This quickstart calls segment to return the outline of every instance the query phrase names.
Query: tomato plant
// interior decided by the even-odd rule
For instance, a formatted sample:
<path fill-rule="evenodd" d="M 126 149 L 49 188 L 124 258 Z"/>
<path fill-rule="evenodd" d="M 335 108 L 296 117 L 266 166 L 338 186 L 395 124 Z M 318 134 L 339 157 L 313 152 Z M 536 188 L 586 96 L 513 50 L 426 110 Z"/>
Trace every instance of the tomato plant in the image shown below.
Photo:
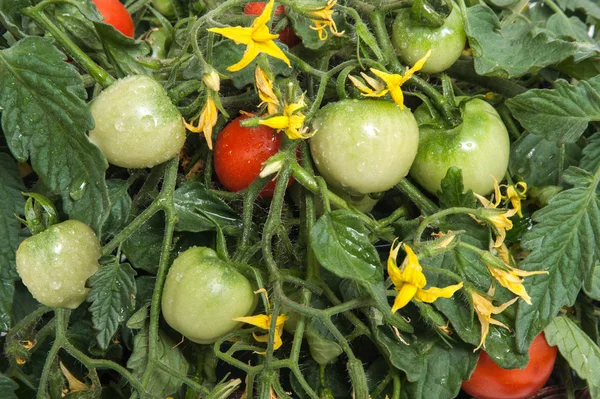
<path fill-rule="evenodd" d="M 152 6 L 159 12 L 166 17 L 172 17 L 176 16 L 176 11 L 175 4 L 173 0 L 152 0 Z"/>
<path fill-rule="evenodd" d="M 290 48 L 300 43 L 301 41 L 299 37 L 295 33 L 291 26 L 285 26 L 279 33 L 279 40 Z M 249 2 L 244 8 L 244 14 L 252 16 L 257 16 L 261 14 L 266 6 L 266 2 Z M 278 5 L 274 11 L 274 15 L 285 15 L 285 9 L 283 5 Z"/>
<path fill-rule="evenodd" d="M 40 233 L 28 238 L 21 243 L 17 251 L 16 258 L 17 270 L 23 282 L 35 299 L 47 306 L 59 308 L 75 309 L 84 301 L 90 288 L 86 288 L 86 280 L 100 268 L 98 261 L 101 255 L 101 249 L 99 241 L 92 229 L 85 224 L 76 220 L 69 220 L 58 224 L 52 225 Z"/>
<path fill-rule="evenodd" d="M 471 189 L 476 193 L 483 195 L 490 193 L 494 186 L 494 177 L 498 182 L 503 179 L 507 169 L 510 147 L 510 143 L 507 129 L 495 109 L 485 101 L 478 99 L 474 99 L 464 103 L 463 122 L 459 126 L 453 129 L 447 129 L 428 117 L 424 105 L 416 114 L 420 123 L 420 133 L 419 150 L 410 171 L 412 177 L 422 186 L 434 195 L 439 190 L 441 181 L 450 167 L 455 166 L 462 170 L 465 189 Z"/>
<path fill-rule="evenodd" d="M 232 266 L 219 258 L 216 252 L 209 248 L 201 247 L 194 247 L 187 250 L 177 257 L 173 263 L 167 276 L 162 299 L 162 312 L 165 319 L 170 326 L 192 341 L 205 344 L 214 342 L 218 338 L 240 325 L 233 318 L 246 316 L 252 312 L 256 304 L 256 297 L 249 281 Z"/>
<path fill-rule="evenodd" d="M 313 129 L 317 132 L 310 141 L 311 152 L 317 169 L 329 184 L 345 191 L 363 194 L 385 191 L 397 184 L 407 173 L 416 155 L 418 143 L 418 127 L 414 117 L 408 107 L 401 110 L 395 103 L 375 100 L 346 100 L 326 105 L 318 113 L 313 122 Z"/>
<path fill-rule="evenodd" d="M 230 191 L 239 191 L 246 188 L 259 176 L 263 163 L 278 152 L 281 144 L 281 135 L 275 133 L 274 129 L 265 126 L 251 127 L 243 127 L 239 123 L 249 117 L 241 116 L 231 121 L 219 134 L 214 145 L 214 170 L 221 184 Z M 272 196 L 275 185 L 275 181 L 270 181 L 261 192 L 261 196 L 266 197 Z"/>
<path fill-rule="evenodd" d="M 131 16 L 123 4 L 118 0 L 92 0 L 98 10 L 104 18 L 104 22 L 114 27 L 126 36 L 134 37 L 134 24 Z"/>
<path fill-rule="evenodd" d="M 101 93 L 92 103 L 90 109 L 96 125 L 89 135 L 91 141 L 100 148 L 110 163 L 121 167 L 134 168 L 152 167 L 169 159 L 179 153 L 185 141 L 185 130 L 181 115 L 159 83 L 150 77 L 139 75 L 120 80 Z"/>
<path fill-rule="evenodd" d="M 420 71 L 430 73 L 437 73 L 448 69 L 460 56 L 465 46 L 466 40 L 463 19 L 458 6 L 455 4 L 450 14 L 446 19 L 441 27 L 435 28 L 419 24 L 411 19 L 411 9 L 404 9 L 399 12 L 393 24 L 392 40 L 397 51 L 403 61 L 412 66 L 431 49 L 432 53 Z"/>
<path fill-rule="evenodd" d="M 481 353 L 475 370 L 468 381 L 463 382 L 462 387 L 467 393 L 478 399 L 524 399 L 534 394 L 545 384 L 553 370 L 557 354 L 557 348 L 548 345 L 543 332 L 534 339 L 529 350 L 530 361 L 524 369 L 507 370 L 500 367 L 484 352 Z"/>

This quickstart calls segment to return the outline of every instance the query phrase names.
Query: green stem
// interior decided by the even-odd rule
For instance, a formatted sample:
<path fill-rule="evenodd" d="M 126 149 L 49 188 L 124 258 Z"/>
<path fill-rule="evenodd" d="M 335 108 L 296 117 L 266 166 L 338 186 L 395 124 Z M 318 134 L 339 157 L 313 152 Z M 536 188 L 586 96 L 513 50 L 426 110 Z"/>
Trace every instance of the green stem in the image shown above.
<path fill-rule="evenodd" d="M 478 209 L 462 207 L 453 207 L 455 208 L 450 208 L 440 211 L 429 216 L 425 217 L 419 226 L 415 234 L 414 243 L 415 247 L 419 245 L 421 240 L 421 236 L 429 224 L 431 224 L 435 221 L 447 216 L 457 214 L 471 214 L 476 216 L 480 214 L 480 210 Z"/>
<path fill-rule="evenodd" d="M 65 49 L 70 56 L 87 70 L 90 75 L 99 83 L 105 87 L 112 85 L 116 81 L 111 75 L 98 65 L 84 52 L 64 33 L 51 21 L 43 11 L 44 6 L 58 2 L 45 0 L 33 7 L 29 7 L 22 10 L 22 13 L 33 20 L 50 34 L 58 42 L 61 47 Z"/>
<path fill-rule="evenodd" d="M 439 211 L 441 209 L 405 177 L 395 186 L 398 190 L 408 197 L 419 209 L 425 216 L 433 214 Z"/>

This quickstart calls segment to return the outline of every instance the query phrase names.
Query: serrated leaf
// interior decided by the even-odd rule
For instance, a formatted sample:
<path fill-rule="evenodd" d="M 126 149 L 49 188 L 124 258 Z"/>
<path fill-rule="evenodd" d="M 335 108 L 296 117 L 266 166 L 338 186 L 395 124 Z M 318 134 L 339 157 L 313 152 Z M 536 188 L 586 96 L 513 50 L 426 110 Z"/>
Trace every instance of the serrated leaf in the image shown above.
<path fill-rule="evenodd" d="M 469 39 L 469 43 L 473 52 L 476 72 L 481 75 L 489 75 L 510 78 L 520 77 L 528 73 L 536 71 L 546 66 L 558 63 L 575 54 L 577 45 L 552 38 L 545 32 L 537 32 L 534 25 L 519 17 L 510 24 L 502 25 L 493 10 L 486 5 L 476 5 L 467 9 L 465 23 L 465 31 Z"/>
<path fill-rule="evenodd" d="M 420 380 L 415 382 L 407 382 L 402 386 L 401 397 L 409 399 L 428 399 L 432 398 L 441 399 L 450 399 L 456 397 L 459 393 L 462 382 L 468 379 L 477 363 L 478 355 L 473 353 L 471 348 L 461 344 L 455 344 L 451 349 L 443 342 L 438 340 L 429 344 L 429 349 L 422 354 L 425 360 L 424 371 Z"/>
<path fill-rule="evenodd" d="M 132 200 L 128 193 L 128 183 L 124 180 L 112 179 L 107 181 L 107 185 L 108 189 L 111 206 L 109 213 L 109 215 L 104 223 L 102 233 L 105 240 L 113 236 L 124 228 L 128 222 L 131 210 Z"/>
<path fill-rule="evenodd" d="M 564 80 L 557 80 L 554 84 L 555 89 L 534 89 L 507 100 L 506 103 L 514 116 L 529 132 L 559 144 L 570 143 L 577 141 L 590 122 L 600 120 L 600 75 L 586 81 L 581 81 L 576 85 L 572 85 Z"/>
<path fill-rule="evenodd" d="M 425 370 L 425 362 L 417 342 L 407 343 L 401 342 L 398 338 L 394 337 L 393 333 L 389 334 L 385 332 L 390 327 L 381 327 L 373 326 L 372 329 L 374 339 L 381 352 L 392 365 L 406 374 L 408 380 L 414 382 L 421 379 Z"/>
<path fill-rule="evenodd" d="M 199 232 L 215 230 L 215 222 L 226 234 L 235 235 L 239 234 L 241 227 L 241 218 L 225 202 L 215 195 L 211 193 L 203 184 L 198 181 L 192 181 L 185 184 L 176 190 L 174 194 L 174 202 L 179 218 L 176 228 L 179 231 Z"/>
<path fill-rule="evenodd" d="M 110 25 L 103 22 L 94 22 L 95 28 L 104 48 L 106 55 L 117 70 L 119 76 L 123 77 L 128 75 L 149 74 L 149 70 L 137 61 L 137 58 L 146 56 L 151 53 L 151 46 L 145 41 L 137 40 L 127 37 Z"/>
<path fill-rule="evenodd" d="M 159 362 L 183 375 L 187 375 L 189 364 L 177 347 L 176 343 L 172 340 L 163 332 L 159 330 L 159 338 L 157 344 L 157 355 Z M 147 327 L 137 333 L 134 339 L 134 350 L 127 363 L 127 367 L 132 370 L 133 374 L 139 378 L 144 374 L 148 364 L 148 353 L 149 335 Z M 155 397 L 166 397 L 176 392 L 183 383 L 180 379 L 160 370 L 155 367 L 146 390 Z"/>
<path fill-rule="evenodd" d="M 7 399 L 19 399 L 14 392 L 20 387 L 17 383 L 7 376 L 1 373 L 0 374 L 0 397 Z"/>
<path fill-rule="evenodd" d="M 583 156 L 580 163 L 580 167 L 592 173 L 600 168 L 600 132 L 597 132 L 589 138 L 586 147 L 582 150 Z"/>
<path fill-rule="evenodd" d="M 461 169 L 456 167 L 452 167 L 447 170 L 446 176 L 441 180 L 441 187 L 437 195 L 440 201 L 440 205 L 444 208 L 459 207 L 463 207 L 474 208 L 476 204 L 476 200 L 471 189 L 465 191 L 464 189 L 462 173 Z"/>
<path fill-rule="evenodd" d="M 591 392 L 593 387 L 597 394 L 600 390 L 600 381 L 598 378 L 598 370 L 600 370 L 600 349 L 575 323 L 565 316 L 558 316 L 546 327 L 544 331 L 546 339 L 551 346 L 557 346 L 562 356 L 582 379 L 587 380 Z M 596 395 L 591 398 L 598 398 Z"/>
<path fill-rule="evenodd" d="M 589 276 L 586 280 L 583 288 L 586 294 L 590 297 L 595 300 L 600 301 L 600 264 L 596 263 L 593 268 Z"/>
<path fill-rule="evenodd" d="M 23 18 L 20 12 L 22 9 L 31 5 L 31 0 L 3 0 L 0 3 L 0 25 L 4 26 L 13 36 L 18 37 L 27 36 L 23 30 Z"/>
<path fill-rule="evenodd" d="M 581 169 L 571 167 L 564 173 L 564 180 L 575 187 L 559 193 L 550 200 L 548 206 L 534 213 L 533 219 L 537 224 L 523 236 L 521 245 L 531 252 L 519 267 L 527 271 L 540 270 L 547 270 L 549 275 L 535 275 L 527 278 L 524 285 L 532 299 L 532 306 L 520 301 L 518 305 L 516 328 L 516 335 L 519 352 L 525 352 L 533 340 L 552 320 L 563 306 L 573 304 L 581 287 L 581 278 L 590 274 L 600 254 L 600 202 L 596 194 L 597 185 L 600 180 L 600 170 L 594 176 Z"/>
<path fill-rule="evenodd" d="M 138 269 L 142 269 L 152 274 L 156 274 L 160 257 L 164 232 L 164 218 L 160 215 L 155 215 L 145 223 L 137 230 L 123 243 L 122 248 L 123 252 L 134 267 Z"/>
<path fill-rule="evenodd" d="M 509 167 L 511 174 L 516 175 L 525 180 L 529 187 L 540 187 L 557 184 L 558 180 L 558 171 L 560 159 L 560 148 L 554 142 L 548 141 L 539 136 L 533 134 L 525 133 L 518 140 L 511 144 L 511 152 L 509 162 Z M 565 151 L 564 168 L 578 165 L 581 154 L 581 148 L 575 143 L 565 145 Z"/>
<path fill-rule="evenodd" d="M 106 349 L 117 330 L 120 324 L 126 320 L 131 312 L 135 309 L 135 302 L 136 288 L 134 276 L 137 274 L 128 263 L 119 264 L 117 260 L 102 267 L 89 279 L 88 283 L 91 289 L 86 300 L 91 303 L 90 310 L 94 327 L 97 332 L 96 338 L 100 348 Z"/>
<path fill-rule="evenodd" d="M 370 241 L 368 235 L 368 231 L 358 216 L 352 212 L 344 210 L 336 210 L 321 217 L 310 232 L 310 244 L 319 263 L 325 268 L 339 277 L 353 280 L 363 284 L 375 284 L 383 280 L 383 272 L 377 251 Z"/>
<path fill-rule="evenodd" d="M 590 57 L 600 54 L 600 45 L 591 38 L 588 33 L 588 26 L 577 17 L 565 18 L 563 15 L 555 14 L 550 17 L 546 23 L 546 28 L 552 32 L 559 39 L 565 39 L 568 41 L 573 41 L 573 44 L 577 46 L 577 49 L 574 55 L 574 61 L 579 62 Z"/>
<path fill-rule="evenodd" d="M 0 51 L 0 107 L 2 111 L 2 127 L 12 153 L 21 161 L 31 160 L 31 164 L 43 183 L 55 193 L 61 195 L 63 208 L 71 219 L 77 219 L 87 224 L 99 233 L 109 202 L 104 173 L 109 165 L 100 150 L 88 140 L 85 131 L 94 127 L 94 122 L 88 107 L 84 101 L 87 95 L 81 77 L 74 67 L 64 61 L 64 55 L 53 46 L 52 40 L 38 37 L 27 37 L 8 49 Z"/>
<path fill-rule="evenodd" d="M 596 20 L 600 20 L 600 5 L 594 0 L 556 0 L 557 4 L 565 10 L 574 11 L 579 10 L 583 12 L 589 16 L 595 18 Z"/>

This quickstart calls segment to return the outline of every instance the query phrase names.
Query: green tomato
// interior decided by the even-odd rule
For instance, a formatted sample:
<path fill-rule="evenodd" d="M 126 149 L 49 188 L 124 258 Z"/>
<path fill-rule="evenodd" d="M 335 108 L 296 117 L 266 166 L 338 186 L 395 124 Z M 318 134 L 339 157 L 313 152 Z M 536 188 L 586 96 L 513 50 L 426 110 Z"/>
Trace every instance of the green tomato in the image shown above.
<path fill-rule="evenodd" d="M 351 193 L 365 194 L 385 191 L 397 184 L 408 172 L 417 152 L 418 142 L 418 129 L 416 121 L 410 110 L 406 107 L 402 110 L 394 102 L 374 100 L 344 100 L 335 103 L 331 103 L 320 109 L 312 123 L 316 133 L 310 141 L 310 149 L 318 171 L 332 187 Z"/>
<path fill-rule="evenodd" d="M 160 13 L 164 16 L 170 18 L 176 16 L 176 11 L 174 3 L 174 0 L 152 0 L 152 6 Z"/>
<path fill-rule="evenodd" d="M 138 75 L 120 80 L 102 92 L 91 104 L 91 112 L 95 122 L 95 127 L 89 134 L 90 140 L 100 148 L 110 163 L 117 166 L 132 168 L 151 167 L 166 161 L 179 153 L 185 141 L 186 132 L 181 115 L 175 105 L 173 105 L 163 87 L 156 81 L 148 76 Z"/>
<path fill-rule="evenodd" d="M 231 319 L 250 315 L 255 308 L 256 300 L 251 284 L 246 278 L 226 262 L 219 259 L 217 253 L 211 249 L 203 247 L 193 247 L 182 253 L 173 263 L 168 273 L 162 298 L 162 310 L 164 318 L 170 326 L 192 341 L 203 344 L 213 343 L 221 336 L 236 328 L 241 324 Z"/>
<path fill-rule="evenodd" d="M 152 49 L 151 57 L 154 58 L 163 59 L 167 58 L 168 50 L 172 42 L 172 38 L 169 32 L 165 27 L 161 27 L 159 28 L 153 28 L 150 32 L 146 40 L 150 45 Z"/>
<path fill-rule="evenodd" d="M 488 103 L 480 99 L 473 99 L 464 104 L 463 123 L 451 131 L 427 122 L 420 124 L 420 135 L 419 150 L 410 172 L 411 176 L 425 189 L 434 194 L 439 190 L 441 181 L 445 176 L 448 168 L 455 166 L 462 170 L 464 189 L 470 189 L 481 195 L 486 195 L 492 191 L 494 186 L 494 178 L 499 181 L 503 179 L 507 169 L 510 149 L 510 142 L 507 130 L 496 110 Z M 423 104 L 415 113 L 421 123 L 421 113 L 426 113 L 426 108 Z"/>
<path fill-rule="evenodd" d="M 26 239 L 20 245 L 16 254 L 17 271 L 23 282 L 34 298 L 43 304 L 50 307 L 75 309 L 84 301 L 89 291 L 85 286 L 86 280 L 94 274 L 100 267 L 98 260 L 101 255 L 101 247 L 98 239 L 92 229 L 82 222 L 75 220 L 70 220 L 50 226 L 42 232 Z"/>
<path fill-rule="evenodd" d="M 435 28 L 419 24 L 411 20 L 411 10 L 407 8 L 400 10 L 393 24 L 392 40 L 399 56 L 405 63 L 412 66 L 431 49 L 432 53 L 420 71 L 428 73 L 437 73 L 448 69 L 460 56 L 466 42 L 466 36 L 462 16 L 457 5 L 455 3 L 452 10 L 441 27 Z"/>

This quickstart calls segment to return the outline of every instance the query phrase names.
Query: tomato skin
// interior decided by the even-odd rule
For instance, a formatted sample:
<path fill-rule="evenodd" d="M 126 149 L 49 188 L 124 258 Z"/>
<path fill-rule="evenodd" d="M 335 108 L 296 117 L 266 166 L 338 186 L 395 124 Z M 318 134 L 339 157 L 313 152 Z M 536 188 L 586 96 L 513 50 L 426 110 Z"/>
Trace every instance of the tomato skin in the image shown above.
<path fill-rule="evenodd" d="M 98 239 L 92 229 L 82 222 L 75 220 L 69 220 L 51 226 L 42 232 L 26 239 L 20 245 L 17 251 L 16 258 L 17 270 L 24 284 L 36 300 L 49 307 L 75 309 L 84 301 L 89 291 L 85 286 L 86 280 L 94 274 L 100 267 L 98 260 L 101 255 L 101 247 Z"/>
<path fill-rule="evenodd" d="M 312 155 L 319 172 L 332 187 L 352 194 L 366 194 L 385 191 L 397 184 L 408 172 L 416 154 L 419 139 L 417 123 L 411 111 L 406 106 L 402 111 L 394 102 L 377 100 L 343 100 L 338 102 L 329 104 L 319 110 L 313 122 L 313 130 L 317 131 L 309 143 Z"/>
<path fill-rule="evenodd" d="M 118 0 L 92 0 L 98 10 L 104 16 L 104 22 L 111 25 L 126 36 L 133 38 L 135 33 L 133 21 L 131 16 L 123 4 Z"/>
<path fill-rule="evenodd" d="M 111 164 L 128 168 L 140 168 L 151 167 L 166 161 L 179 153 L 185 141 L 186 133 L 180 112 L 172 103 L 162 85 L 148 76 L 138 75 L 121 79 L 105 90 L 92 101 L 90 109 L 95 121 L 95 128 L 89 132 L 90 141 L 98 146 Z"/>
<path fill-rule="evenodd" d="M 249 117 L 243 115 L 231 121 L 219 134 L 214 144 L 214 170 L 220 182 L 227 190 L 235 192 L 247 188 L 259 176 L 263 163 L 278 152 L 281 144 L 281 134 L 276 134 L 274 129 L 266 126 L 250 127 L 242 127 L 239 123 Z M 264 197 L 272 197 L 275 186 L 275 181 L 270 181 L 259 194 Z"/>
<path fill-rule="evenodd" d="M 176 258 L 168 272 L 162 298 L 162 312 L 165 319 L 168 324 L 193 342 L 204 344 L 213 343 L 221 336 L 238 327 L 240 323 L 231 319 L 246 316 L 253 312 L 257 302 L 250 282 L 232 266 L 219 258 L 216 252 L 209 248 L 201 247 L 192 247 L 181 254 Z"/>
<path fill-rule="evenodd" d="M 279 33 L 279 40 L 290 48 L 300 43 L 301 39 L 297 36 L 291 26 L 285 26 Z M 251 2 L 245 5 L 244 14 L 252 16 L 257 16 L 261 14 L 266 6 L 266 3 L 262 2 Z M 273 15 L 282 15 L 285 13 L 285 9 L 283 5 L 280 5 L 275 8 Z"/>
<path fill-rule="evenodd" d="M 524 370 L 519 369 L 509 370 L 499 367 L 486 353 L 482 351 L 475 370 L 468 381 L 463 382 L 462 387 L 467 393 L 478 399 L 523 399 L 529 397 L 543 387 L 552 372 L 557 354 L 557 348 L 548 345 L 543 333 L 541 333 L 534 340 L 529 350 L 530 361 Z"/>
<path fill-rule="evenodd" d="M 503 179 L 507 169 L 510 149 L 510 142 L 507 130 L 496 110 L 484 100 L 474 99 L 467 102 L 464 106 L 463 123 L 452 130 L 428 124 L 427 121 L 420 120 L 419 132 L 420 136 L 418 152 L 409 174 L 423 187 L 434 195 L 440 188 L 440 184 L 448 169 L 453 166 L 461 168 L 465 190 L 472 189 L 476 194 L 487 195 L 493 190 L 494 182 L 492 176 L 499 181 Z M 415 113 L 418 118 L 425 108 L 419 107 Z"/>
<path fill-rule="evenodd" d="M 426 54 L 430 48 L 433 52 L 420 71 L 427 73 L 437 73 L 448 69 L 460 56 L 465 46 L 466 38 L 462 16 L 458 6 L 454 4 L 453 9 L 441 27 L 435 28 L 419 25 L 411 20 L 411 10 L 408 8 L 400 10 L 393 25 L 392 41 L 402 61 L 412 66 Z"/>

